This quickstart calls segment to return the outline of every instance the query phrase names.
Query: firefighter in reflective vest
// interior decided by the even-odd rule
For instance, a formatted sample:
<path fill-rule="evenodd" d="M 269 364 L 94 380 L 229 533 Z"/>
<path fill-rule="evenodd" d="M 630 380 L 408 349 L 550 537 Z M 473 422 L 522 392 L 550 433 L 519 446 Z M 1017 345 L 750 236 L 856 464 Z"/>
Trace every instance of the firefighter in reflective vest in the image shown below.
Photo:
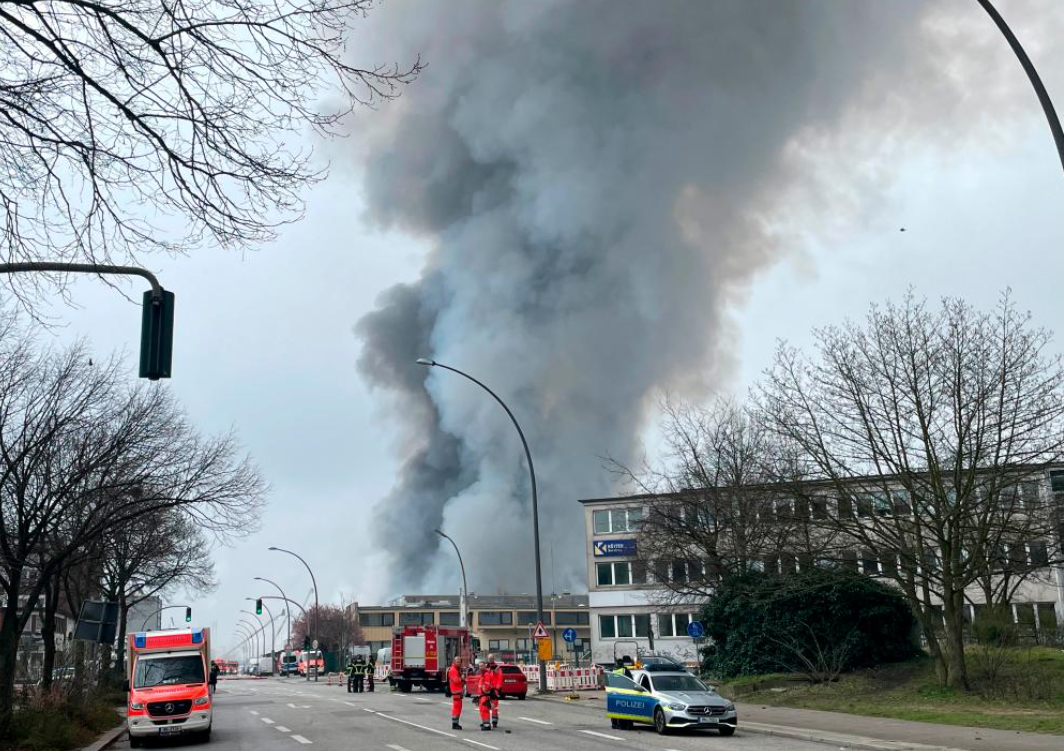
<path fill-rule="evenodd" d="M 362 656 L 358 655 L 355 660 L 353 678 L 354 676 L 354 693 L 363 693 L 366 675 L 365 672 L 366 665 Z"/>
<path fill-rule="evenodd" d="M 491 704 L 493 676 L 486 663 L 482 660 L 478 660 L 478 696 L 477 700 L 481 723 L 480 728 L 483 732 L 492 730 L 491 719 Z"/>
<path fill-rule="evenodd" d="M 491 677 L 491 721 L 492 727 L 497 728 L 499 721 L 499 706 L 502 689 L 502 671 L 496 663 L 494 654 L 489 654 L 487 660 L 487 666 Z"/>
<path fill-rule="evenodd" d="M 347 690 L 350 694 L 353 691 L 355 663 L 350 658 L 346 668 L 347 686 Z"/>
<path fill-rule="evenodd" d="M 375 688 L 375 680 L 376 658 L 371 656 L 367 665 L 366 676 L 368 685 L 367 690 L 369 692 L 374 692 Z"/>
<path fill-rule="evenodd" d="M 461 730 L 460 720 L 463 704 L 466 684 L 463 669 L 461 656 L 456 656 L 447 674 L 448 686 L 452 700 L 452 729 Z"/>

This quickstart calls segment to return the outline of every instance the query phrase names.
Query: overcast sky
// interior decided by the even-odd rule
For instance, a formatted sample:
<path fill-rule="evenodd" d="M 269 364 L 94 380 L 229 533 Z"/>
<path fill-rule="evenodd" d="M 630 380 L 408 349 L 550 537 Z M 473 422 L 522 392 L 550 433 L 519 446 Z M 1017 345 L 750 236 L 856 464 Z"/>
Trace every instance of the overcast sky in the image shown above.
<path fill-rule="evenodd" d="M 271 544 L 296 549 L 315 567 L 322 601 L 355 600 L 373 605 L 403 593 L 387 550 L 401 548 L 402 527 L 383 522 L 379 503 L 395 503 L 401 461 L 409 458 L 419 423 L 403 412 L 402 393 L 371 387 L 357 366 L 364 342 L 354 332 L 359 319 L 383 306 L 377 296 L 400 282 L 425 287 L 426 271 L 454 261 L 447 232 L 414 224 L 409 215 L 382 219 L 379 154 L 437 148 L 432 139 L 399 147 L 380 135 L 461 90 L 492 106 L 491 87 L 466 80 L 470 58 L 482 53 L 484 28 L 469 30 L 469 46 L 458 45 L 463 29 L 442 30 L 448 45 L 426 42 L 434 4 L 425 1 L 391 3 L 357 26 L 364 53 L 388 61 L 424 51 L 429 68 L 398 103 L 361 113 L 347 142 L 318 147 L 334 165 L 331 178 L 308 195 L 308 214 L 274 245 L 243 254 L 209 250 L 181 258 L 150 258 L 150 265 L 178 298 L 172 390 L 205 433 L 235 429 L 273 488 L 258 532 L 215 552 L 218 591 L 193 599 L 197 623 L 217 627 L 216 643 L 228 645 L 244 598 L 270 593 L 251 580 L 258 575 L 274 578 L 295 600 L 312 601 L 309 578 L 295 560 L 266 550 Z M 862 315 L 870 303 L 900 297 L 910 285 L 923 296 L 960 295 L 984 309 L 1008 286 L 1043 326 L 1064 333 L 1060 288 L 1064 274 L 1064 176 L 1041 110 L 1019 66 L 974 0 L 893 3 L 914 15 L 910 27 L 892 30 L 866 81 L 855 81 L 830 118 L 786 133 L 777 161 L 754 181 L 740 169 L 747 209 L 759 196 L 747 186 L 781 176 L 766 201 L 756 248 L 734 239 L 730 253 L 758 257 L 725 285 L 706 278 L 707 301 L 717 312 L 691 347 L 698 356 L 646 381 L 648 386 L 684 386 L 696 399 L 714 391 L 742 393 L 769 363 L 777 339 L 808 344 L 810 328 Z M 97 283 L 82 280 L 71 293 L 79 308 L 56 308 L 66 327 L 49 334 L 62 340 L 84 334 L 99 353 L 125 348 L 133 374 L 140 316 L 137 308 Z M 552 487 L 545 544 L 545 588 L 583 590 L 582 550 L 559 532 L 551 563 L 552 531 L 583 526 L 576 499 L 603 492 L 609 481 L 584 481 L 595 468 L 575 475 L 568 492 Z M 1064 50 L 1048 43 L 1064 31 L 1064 10 L 1056 0 L 999 2 L 1059 102 L 1064 102 Z M 515 511 L 514 522 L 490 518 L 472 531 L 467 517 L 445 516 L 477 573 L 473 589 L 528 591 L 528 578 L 502 582 L 483 574 L 498 546 L 484 542 L 499 528 L 515 550 L 527 541 L 512 537 L 526 519 Z M 809 55 L 861 56 L 878 31 L 874 28 L 796 42 Z M 425 589 L 458 589 L 458 573 L 450 550 L 429 549 L 416 562 Z M 516 441 L 502 415 L 476 397 L 477 413 L 441 413 L 442 422 L 464 438 L 463 456 L 476 455 L 477 443 L 452 424 L 465 419 L 491 421 L 494 441 Z M 735 108 L 727 124 L 758 129 L 757 91 L 709 106 Z M 698 195 L 694 234 L 727 190 L 726 182 Z M 616 449 L 583 436 L 573 460 L 591 468 L 595 455 Z M 474 358 L 436 329 L 432 356 Z M 654 421 L 654 414 L 635 404 L 628 438 L 636 442 Z M 483 484 L 524 482 L 521 473 L 492 475 L 492 461 L 479 456 Z M 404 514 L 412 538 L 422 539 L 436 521 Z M 519 12 L 501 28 L 543 30 Z M 441 402 L 458 393 L 430 380 L 428 393 Z M 388 193 L 400 215 L 415 189 Z M 517 341 L 494 353 L 495 358 L 539 344 Z M 464 3 L 463 14 L 493 13 L 486 4 Z M 744 44 L 756 46 L 758 23 L 750 22 Z M 639 361 L 639 339 L 623 357 Z M 514 391 L 499 382 L 491 384 L 506 398 Z M 562 112 L 555 124 L 563 134 L 569 122 Z M 507 50 L 492 49 L 492 59 L 506 61 Z M 699 81 L 681 81 L 697 98 Z M 521 468 L 516 447 L 506 466 Z M 538 412 L 514 400 L 516 413 Z M 920 74 L 934 66 L 942 80 Z M 841 7 L 845 0 L 809 4 Z M 511 91 L 498 106 L 512 108 Z"/>

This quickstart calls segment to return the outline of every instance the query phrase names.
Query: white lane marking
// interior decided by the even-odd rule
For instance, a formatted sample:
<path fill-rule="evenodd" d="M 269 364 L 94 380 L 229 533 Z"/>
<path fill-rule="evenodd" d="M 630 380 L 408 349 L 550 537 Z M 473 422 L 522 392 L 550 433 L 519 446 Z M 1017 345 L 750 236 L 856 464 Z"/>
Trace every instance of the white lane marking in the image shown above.
<path fill-rule="evenodd" d="M 487 744 L 466 738 L 463 738 L 462 740 L 475 745 L 495 751 L 501 751 L 498 748 Z"/>
<path fill-rule="evenodd" d="M 287 727 L 279 725 L 278 724 L 275 728 L 275 729 L 280 732 L 287 733 L 292 732 Z"/>
<path fill-rule="evenodd" d="M 625 739 L 620 737 L 594 731 L 588 730 L 581 730 L 582 733 L 606 739 L 617 741 L 624 741 Z"/>
<path fill-rule="evenodd" d="M 300 735 L 294 735 L 289 736 L 294 740 L 302 744 L 309 745 L 313 742 Z"/>
<path fill-rule="evenodd" d="M 258 714 L 259 716 L 259 712 L 255 710 L 249 710 L 250 713 L 257 716 Z"/>
<path fill-rule="evenodd" d="M 364 708 L 365 711 L 372 713 L 379 717 L 397 722 L 414 727 L 439 735 L 446 737 L 453 738 L 457 737 L 456 735 L 433 728 L 415 723 L 396 717 L 385 714 L 368 708 Z"/>
<path fill-rule="evenodd" d="M 269 725 L 276 724 L 274 723 L 276 722 L 269 718 L 264 717 L 260 717 L 261 721 Z"/>
<path fill-rule="evenodd" d="M 346 701 L 342 702 L 347 705 L 352 707 L 356 707 L 357 705 L 351 702 Z"/>
<path fill-rule="evenodd" d="M 407 749 L 399 745 L 393 744 L 387 744 L 387 748 L 391 749 L 394 751 L 410 751 Z"/>
<path fill-rule="evenodd" d="M 546 721 L 541 720 L 522 716 L 522 717 L 517 718 L 525 721 L 542 725 L 553 725 L 553 723 Z"/>

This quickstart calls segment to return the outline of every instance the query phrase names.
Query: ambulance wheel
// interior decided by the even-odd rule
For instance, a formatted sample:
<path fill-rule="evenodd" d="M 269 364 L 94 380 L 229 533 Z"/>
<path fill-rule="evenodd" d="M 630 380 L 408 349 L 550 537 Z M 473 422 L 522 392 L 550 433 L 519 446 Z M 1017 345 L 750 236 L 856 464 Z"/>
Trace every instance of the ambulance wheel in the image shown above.
<path fill-rule="evenodd" d="M 661 735 L 668 734 L 669 730 L 663 710 L 662 711 L 659 706 L 654 713 L 654 726 L 657 733 Z"/>
<path fill-rule="evenodd" d="M 616 718 L 611 718 L 610 720 L 612 729 L 619 729 L 619 722 Z"/>
<path fill-rule="evenodd" d="M 517 695 L 518 700 L 525 700 L 526 698 L 526 694 L 524 693 Z"/>
<path fill-rule="evenodd" d="M 139 748 L 143 746 L 143 739 L 135 736 L 129 735 L 129 744 L 131 748 Z"/>
<path fill-rule="evenodd" d="M 731 725 L 721 724 L 718 726 L 718 730 L 721 736 L 726 737 L 730 737 L 735 733 L 736 727 Z"/>

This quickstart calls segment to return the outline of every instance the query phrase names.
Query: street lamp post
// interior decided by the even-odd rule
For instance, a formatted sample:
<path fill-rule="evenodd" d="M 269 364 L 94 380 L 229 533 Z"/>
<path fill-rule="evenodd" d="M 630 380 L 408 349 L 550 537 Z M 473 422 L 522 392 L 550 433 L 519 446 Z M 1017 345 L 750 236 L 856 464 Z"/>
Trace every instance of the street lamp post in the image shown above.
<path fill-rule="evenodd" d="M 242 620 L 237 622 L 236 626 L 238 633 L 241 633 L 244 637 L 245 643 L 247 646 L 247 652 L 252 653 L 255 651 L 255 647 L 252 642 L 254 638 L 253 632 L 243 619 Z M 250 657 L 244 662 L 249 663 L 250 661 Z"/>
<path fill-rule="evenodd" d="M 272 612 L 264 602 L 261 602 L 262 605 L 266 610 L 269 617 L 271 640 L 271 664 L 275 664 L 277 652 L 276 649 L 276 630 L 274 624 L 274 620 Z M 244 599 L 251 601 L 256 601 L 256 598 L 248 597 Z M 259 601 L 263 598 L 257 598 Z"/>
<path fill-rule="evenodd" d="M 320 612 L 318 590 L 315 577 L 313 572 L 309 565 L 302 557 L 292 551 L 274 546 L 270 546 L 268 550 L 286 553 L 298 559 L 306 568 L 311 577 L 315 596 L 315 615 L 313 621 L 313 638 L 316 642 L 319 638 L 319 631 L 318 631 Z M 308 660 L 307 681 L 310 677 L 309 662 Z M 317 683 L 318 677 L 318 672 L 315 666 L 315 680 Z"/>
<path fill-rule="evenodd" d="M 147 624 L 150 619 L 157 614 L 169 609 L 185 608 L 187 612 L 191 608 L 186 605 L 172 605 L 170 606 L 164 606 L 157 609 L 148 615 L 141 624 L 141 631 L 144 631 Z"/>
<path fill-rule="evenodd" d="M 265 635 L 265 627 L 259 615 L 248 610 L 241 610 L 240 612 L 254 617 L 256 622 L 258 625 L 258 633 L 260 636 L 260 641 L 261 649 L 257 657 L 261 657 L 266 650 Z"/>
<path fill-rule="evenodd" d="M 253 647 L 256 653 L 256 659 L 262 653 L 259 651 L 258 632 L 253 623 L 245 619 L 241 619 L 237 624 L 244 624 L 249 629 L 254 642 Z M 246 612 L 245 610 L 240 612 Z"/>
<path fill-rule="evenodd" d="M 416 363 L 430 367 L 438 367 L 455 373 L 474 383 L 488 393 L 506 412 L 517 431 L 523 446 L 530 474 L 533 526 L 536 593 L 537 621 L 543 623 L 543 593 L 542 582 L 537 487 L 533 460 L 524 434 L 514 414 L 502 399 L 486 385 L 469 374 L 457 369 L 429 359 L 419 358 Z M 540 658 L 539 663 L 539 689 L 542 694 L 547 692 L 546 662 Z"/>
<path fill-rule="evenodd" d="M 254 577 L 254 580 L 268 583 L 277 589 L 281 595 L 281 599 L 286 603 L 287 627 L 286 649 L 292 649 L 291 638 L 291 613 L 288 604 L 294 602 L 288 598 L 287 598 L 280 586 L 271 580 L 261 577 Z"/>
<path fill-rule="evenodd" d="M 455 541 L 441 530 L 436 528 L 435 533 L 450 542 L 454 548 L 459 561 L 462 577 L 462 594 L 460 600 L 460 625 L 465 628 L 468 624 L 467 611 L 468 589 L 464 564 L 458 547 Z"/>

